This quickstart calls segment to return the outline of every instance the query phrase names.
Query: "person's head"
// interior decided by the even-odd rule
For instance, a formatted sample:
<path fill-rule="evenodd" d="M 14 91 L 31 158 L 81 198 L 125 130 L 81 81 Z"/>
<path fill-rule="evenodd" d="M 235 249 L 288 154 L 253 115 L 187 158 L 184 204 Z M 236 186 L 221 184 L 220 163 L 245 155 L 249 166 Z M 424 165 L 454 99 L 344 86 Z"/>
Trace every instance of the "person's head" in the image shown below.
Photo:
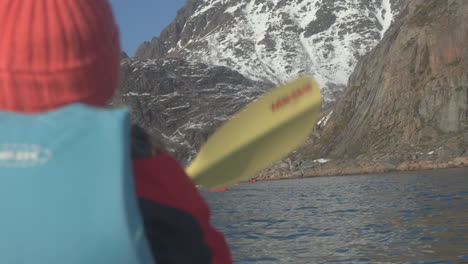
<path fill-rule="evenodd" d="M 118 85 L 120 60 L 119 34 L 108 0 L 0 0 L 0 111 L 8 111 L 32 113 L 52 110 L 68 104 L 80 102 L 96 106 L 103 106 L 113 94 Z"/>

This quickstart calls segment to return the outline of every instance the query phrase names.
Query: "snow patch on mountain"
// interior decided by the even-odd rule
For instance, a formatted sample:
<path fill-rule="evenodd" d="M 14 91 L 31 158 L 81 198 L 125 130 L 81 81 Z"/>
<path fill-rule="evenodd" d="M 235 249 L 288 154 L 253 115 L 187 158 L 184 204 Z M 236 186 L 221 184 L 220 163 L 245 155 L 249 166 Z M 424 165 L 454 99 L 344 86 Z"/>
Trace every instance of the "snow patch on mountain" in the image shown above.
<path fill-rule="evenodd" d="M 336 93 L 341 91 L 346 86 L 347 80 L 359 58 L 365 54 L 378 43 L 398 12 L 394 3 L 400 0 L 370 0 L 366 2 L 354 0 L 225 0 L 206 0 L 199 2 L 197 7 L 187 19 L 181 30 L 183 34 L 194 34 L 189 37 L 181 37 L 170 49 L 171 54 L 178 54 L 190 60 L 207 64 L 229 67 L 254 80 L 272 82 L 276 84 L 284 83 L 301 74 L 312 74 L 321 85 L 326 102 L 333 101 Z M 224 17 L 217 25 L 209 18 Z"/>
<path fill-rule="evenodd" d="M 382 27 L 382 30 L 380 31 L 382 39 L 384 34 L 390 26 L 392 21 L 393 21 L 394 15 L 392 12 L 391 4 L 390 0 L 382 0 L 382 8 L 377 10 L 377 12 L 376 16 L 380 23 Z"/>

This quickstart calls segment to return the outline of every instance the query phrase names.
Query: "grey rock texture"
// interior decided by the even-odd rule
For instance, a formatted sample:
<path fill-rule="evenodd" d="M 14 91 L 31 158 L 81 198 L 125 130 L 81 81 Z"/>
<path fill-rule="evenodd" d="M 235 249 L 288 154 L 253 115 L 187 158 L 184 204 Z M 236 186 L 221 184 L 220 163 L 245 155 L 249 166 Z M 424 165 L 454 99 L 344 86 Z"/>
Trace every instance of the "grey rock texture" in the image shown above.
<path fill-rule="evenodd" d="M 188 62 L 182 59 L 174 58 L 170 59 L 149 60 L 126 59 L 121 62 L 121 70 L 122 82 L 112 101 L 112 106 L 130 106 L 133 121 L 149 131 L 151 135 L 162 138 L 169 149 L 177 158 L 185 164 L 193 157 L 201 145 L 220 123 L 226 120 L 236 111 L 271 87 L 271 84 L 252 81 L 225 67 L 208 65 Z"/>

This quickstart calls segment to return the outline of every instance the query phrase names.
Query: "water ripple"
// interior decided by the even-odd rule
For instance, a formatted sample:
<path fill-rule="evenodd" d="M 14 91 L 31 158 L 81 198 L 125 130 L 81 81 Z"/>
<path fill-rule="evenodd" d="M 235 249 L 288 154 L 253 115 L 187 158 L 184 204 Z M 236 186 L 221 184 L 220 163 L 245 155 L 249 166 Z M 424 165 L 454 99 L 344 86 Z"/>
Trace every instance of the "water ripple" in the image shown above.
<path fill-rule="evenodd" d="M 443 263 L 468 263 L 468 176 L 468 169 L 420 172 L 338 177 L 330 177 L 262 182 L 251 184 L 240 184 L 223 193 L 202 192 L 212 208 L 214 225 L 226 235 L 235 263 L 370 263 L 412 263 L 416 264 Z"/>

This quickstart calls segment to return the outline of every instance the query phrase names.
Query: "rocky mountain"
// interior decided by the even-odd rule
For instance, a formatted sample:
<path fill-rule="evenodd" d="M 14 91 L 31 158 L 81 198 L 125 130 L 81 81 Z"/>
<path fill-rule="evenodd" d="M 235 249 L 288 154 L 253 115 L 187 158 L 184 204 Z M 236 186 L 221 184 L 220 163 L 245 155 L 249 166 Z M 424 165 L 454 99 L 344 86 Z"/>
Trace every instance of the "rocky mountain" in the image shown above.
<path fill-rule="evenodd" d="M 129 57 L 126 53 L 122 51 L 120 55 L 121 60 L 124 59 L 129 58 Z"/>
<path fill-rule="evenodd" d="M 132 107 L 133 119 L 155 134 L 162 134 L 171 149 L 182 162 L 187 163 L 214 129 L 238 109 L 276 84 L 291 78 L 301 72 L 312 73 L 322 85 L 322 91 L 327 102 L 332 103 L 319 124 L 319 128 L 306 143 L 288 157 L 263 173 L 261 177 L 270 178 L 354 173 L 425 167 L 441 167 L 452 164 L 468 164 L 468 74 L 467 54 L 468 32 L 468 2 L 464 0 L 297 0 L 188 0 L 175 19 L 157 38 L 142 44 L 133 58 L 122 57 L 122 84 L 113 101 L 113 105 L 128 105 Z"/>
<path fill-rule="evenodd" d="M 314 73 L 318 80 L 327 84 L 323 91 L 328 101 L 335 100 L 343 88 L 356 60 L 378 42 L 398 11 L 402 0 L 371 0 L 367 1 L 341 0 L 337 1 L 321 0 L 255 0 L 188 0 L 173 22 L 156 38 L 141 45 L 132 59 L 122 52 L 122 84 L 113 101 L 114 105 L 131 105 L 134 120 L 148 129 L 154 134 L 162 134 L 179 159 L 185 163 L 192 157 L 201 144 L 216 127 L 236 110 L 276 84 L 294 77 L 300 72 Z"/>
<path fill-rule="evenodd" d="M 237 71 L 251 80 L 272 82 L 278 84 L 294 78 L 300 73 L 311 73 L 321 85 L 326 104 L 332 102 L 341 94 L 358 59 L 364 55 L 379 42 L 406 0 L 231 0 L 188 0 L 173 22 L 161 32 L 160 36 L 142 44 L 134 56 L 140 59 L 154 59 L 176 57 L 211 65 L 224 66 Z"/>
<path fill-rule="evenodd" d="M 360 60 L 349 81 L 349 88 L 342 99 L 337 105 L 327 125 L 322 132 L 330 138 L 325 145 L 324 154 L 351 157 L 364 153 L 376 154 L 383 150 L 396 150 L 408 147 L 439 145 L 444 148 L 451 147 L 439 141 L 445 138 L 461 136 L 467 133 L 468 113 L 468 2 L 464 0 L 412 0 L 405 11 L 405 17 L 390 29 L 380 44 L 370 53 Z M 467 146 L 457 145 L 454 147 L 466 152 Z M 461 137 L 458 143 L 464 143 Z M 435 150 L 430 148 L 423 151 Z"/>
<path fill-rule="evenodd" d="M 127 58 L 121 61 L 121 74 L 122 84 L 111 102 L 113 106 L 132 106 L 132 119 L 156 137 L 162 137 L 163 141 L 179 160 L 185 163 L 192 158 L 201 145 L 219 124 L 226 120 L 237 110 L 263 93 L 272 84 L 253 81 L 246 78 L 237 72 L 225 67 L 208 65 L 200 63 L 189 62 L 183 59 L 174 58 L 154 60 L 150 59 L 142 60 Z"/>
<path fill-rule="evenodd" d="M 321 128 L 315 139 L 290 158 L 290 163 L 301 164 L 320 158 L 331 160 L 327 165 L 309 162 L 308 167 L 316 167 L 307 175 L 323 175 L 325 170 L 332 174 L 371 171 L 382 171 L 398 169 L 429 168 L 468 164 L 468 0 L 410 0 L 397 22 L 388 30 L 383 39 L 371 52 L 361 58 L 350 78 L 347 90 L 326 118 L 327 122 Z M 298 169 L 287 165 L 291 172 Z"/>

